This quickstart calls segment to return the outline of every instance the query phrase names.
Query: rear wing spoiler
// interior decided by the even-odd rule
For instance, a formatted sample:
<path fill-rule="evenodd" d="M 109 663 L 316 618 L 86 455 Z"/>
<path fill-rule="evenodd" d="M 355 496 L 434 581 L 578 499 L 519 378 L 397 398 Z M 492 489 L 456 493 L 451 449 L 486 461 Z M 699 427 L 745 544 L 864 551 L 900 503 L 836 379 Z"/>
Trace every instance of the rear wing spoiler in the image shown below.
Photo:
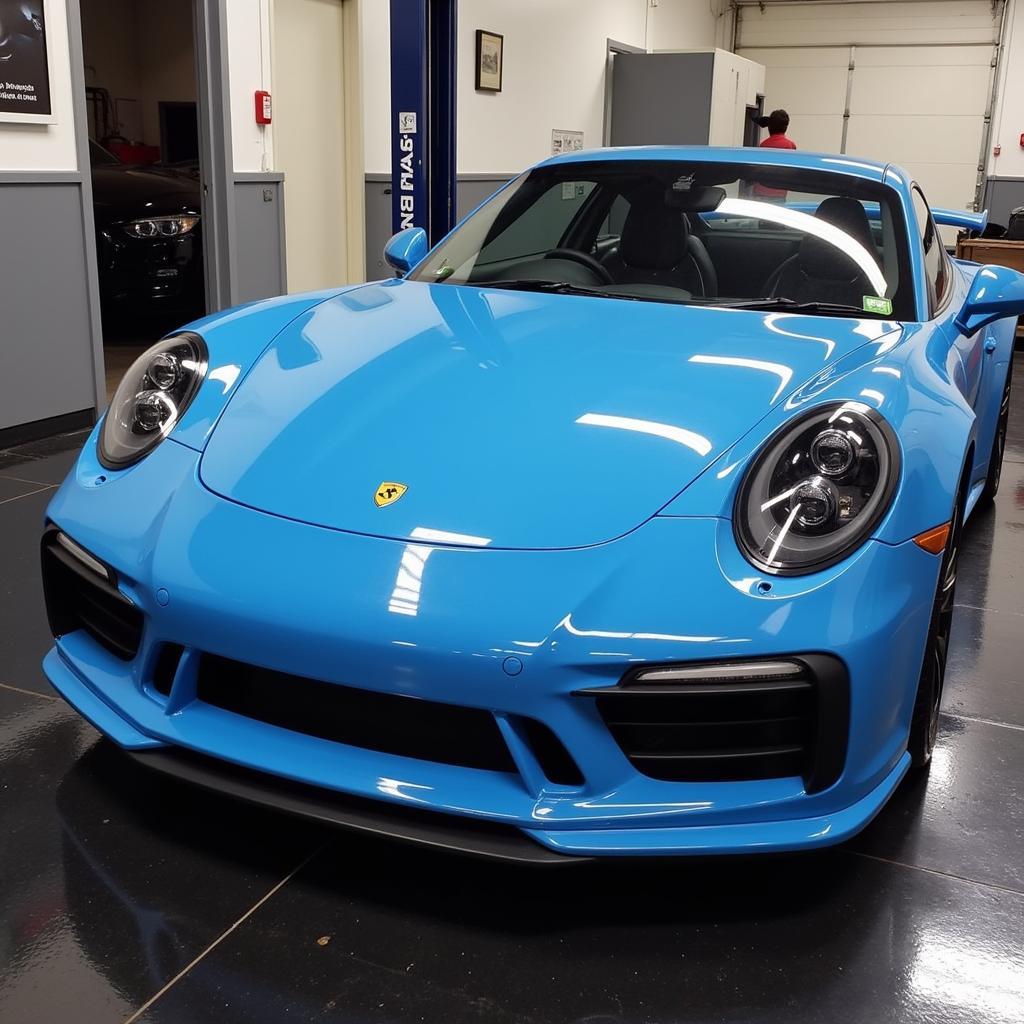
<path fill-rule="evenodd" d="M 977 213 L 968 211 L 938 208 L 932 207 L 931 211 L 933 219 L 938 225 L 960 228 L 981 233 L 988 223 L 989 213 L 987 209 Z"/>
<path fill-rule="evenodd" d="M 931 211 L 933 219 L 937 225 L 953 227 L 981 233 L 988 223 L 988 209 L 978 213 L 967 211 L 932 207 Z M 816 211 L 818 203 L 814 202 L 794 202 L 783 204 L 786 208 L 811 215 Z M 877 202 L 867 202 L 863 204 L 869 220 L 876 221 L 880 218 L 880 210 Z M 728 216 L 715 210 L 699 214 L 704 221 L 716 220 Z"/>

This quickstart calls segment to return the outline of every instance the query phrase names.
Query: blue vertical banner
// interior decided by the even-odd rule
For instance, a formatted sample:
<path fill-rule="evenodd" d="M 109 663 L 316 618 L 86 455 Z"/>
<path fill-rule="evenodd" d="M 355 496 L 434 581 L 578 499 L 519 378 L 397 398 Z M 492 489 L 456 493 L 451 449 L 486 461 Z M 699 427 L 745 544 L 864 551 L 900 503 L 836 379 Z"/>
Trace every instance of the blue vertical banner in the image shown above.
<path fill-rule="evenodd" d="M 392 157 L 392 226 L 394 232 L 415 226 L 429 230 L 428 161 L 429 128 L 428 119 L 428 0 L 390 0 Z"/>
<path fill-rule="evenodd" d="M 426 229 L 433 245 L 451 229 L 455 218 L 456 148 L 456 108 L 457 0 L 390 0 L 391 64 L 392 205 L 393 232 L 414 226 Z"/>
<path fill-rule="evenodd" d="M 430 198 L 430 220 L 429 231 L 431 243 L 435 244 L 451 230 L 456 220 L 456 98 L 457 76 L 457 0 L 428 0 L 428 79 L 430 131 L 428 141 L 428 186 Z"/>

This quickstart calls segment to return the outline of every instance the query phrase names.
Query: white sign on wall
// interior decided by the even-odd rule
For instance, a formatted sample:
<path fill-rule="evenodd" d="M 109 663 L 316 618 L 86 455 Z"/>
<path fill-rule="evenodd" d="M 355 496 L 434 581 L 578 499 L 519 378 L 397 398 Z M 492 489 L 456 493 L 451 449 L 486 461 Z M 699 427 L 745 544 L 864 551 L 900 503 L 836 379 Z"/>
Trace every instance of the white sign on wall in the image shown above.
<path fill-rule="evenodd" d="M 551 152 L 555 155 L 582 150 L 584 145 L 584 133 L 580 131 L 572 131 L 553 129 L 552 134 Z"/>

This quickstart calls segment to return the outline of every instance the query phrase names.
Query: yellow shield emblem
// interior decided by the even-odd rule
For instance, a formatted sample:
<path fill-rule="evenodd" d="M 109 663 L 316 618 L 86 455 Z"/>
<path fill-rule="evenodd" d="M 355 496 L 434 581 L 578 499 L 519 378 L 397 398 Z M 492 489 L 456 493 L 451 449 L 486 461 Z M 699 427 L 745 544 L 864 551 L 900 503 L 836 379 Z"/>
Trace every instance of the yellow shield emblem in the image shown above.
<path fill-rule="evenodd" d="M 385 507 L 397 501 L 405 494 L 408 489 L 407 485 L 398 482 L 388 481 L 383 481 L 378 488 L 374 496 L 374 501 L 377 507 Z"/>

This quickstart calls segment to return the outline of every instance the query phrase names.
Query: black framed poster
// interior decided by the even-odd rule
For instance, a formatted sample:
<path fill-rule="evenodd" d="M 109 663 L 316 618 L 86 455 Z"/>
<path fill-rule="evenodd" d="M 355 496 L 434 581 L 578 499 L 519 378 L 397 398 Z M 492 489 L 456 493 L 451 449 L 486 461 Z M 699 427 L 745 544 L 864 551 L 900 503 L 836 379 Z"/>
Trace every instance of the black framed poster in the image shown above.
<path fill-rule="evenodd" d="M 45 16 L 45 0 L 0 0 L 0 121 L 39 123 L 53 122 Z"/>

